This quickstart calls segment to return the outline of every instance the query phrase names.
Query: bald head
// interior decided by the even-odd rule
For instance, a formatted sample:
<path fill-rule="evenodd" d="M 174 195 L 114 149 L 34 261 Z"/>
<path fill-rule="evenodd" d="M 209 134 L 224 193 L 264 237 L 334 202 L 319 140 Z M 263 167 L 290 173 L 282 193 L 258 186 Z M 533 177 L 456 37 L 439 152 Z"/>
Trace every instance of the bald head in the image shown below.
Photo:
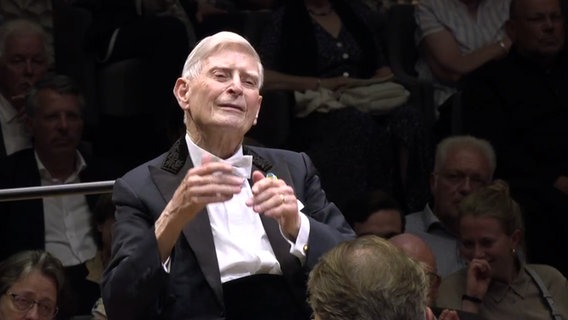
<path fill-rule="evenodd" d="M 430 247 L 422 239 L 415 235 L 408 233 L 403 233 L 390 238 L 389 240 L 394 246 L 400 249 L 413 259 L 422 263 L 427 269 L 428 275 L 433 278 L 430 279 L 429 298 L 429 305 L 433 305 L 437 297 L 440 280 L 439 276 L 437 276 L 437 265 L 435 257 Z"/>
<path fill-rule="evenodd" d="M 403 233 L 390 238 L 390 242 L 395 246 L 401 249 L 405 252 L 411 257 L 427 265 L 430 269 L 430 271 L 437 272 L 437 267 L 435 257 L 432 251 L 428 245 L 419 237 L 409 233 Z"/>

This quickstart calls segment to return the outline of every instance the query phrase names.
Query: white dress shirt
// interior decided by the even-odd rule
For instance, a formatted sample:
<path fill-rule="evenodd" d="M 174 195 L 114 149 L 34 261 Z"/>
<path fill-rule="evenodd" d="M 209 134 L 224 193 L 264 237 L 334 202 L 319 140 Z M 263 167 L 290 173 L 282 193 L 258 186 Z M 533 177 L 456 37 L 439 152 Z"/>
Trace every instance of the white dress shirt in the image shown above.
<path fill-rule="evenodd" d="M 91 213 L 87 203 L 85 195 L 78 194 L 76 195 L 68 195 L 43 198 L 45 237 L 46 250 L 52 254 L 60 260 L 64 266 L 72 266 L 80 264 L 92 258 L 96 255 L 97 247 L 93 235 L 93 229 L 91 219 Z M 76 183 L 80 183 L 79 172 L 86 168 L 86 164 L 81 154 L 77 151 L 77 158 L 76 169 L 74 173 L 64 181 L 53 178 L 41 161 L 36 153 L 35 155 L 40 174 L 42 186 Z"/>
<path fill-rule="evenodd" d="M 229 200 L 222 203 L 214 203 L 207 205 L 207 209 L 212 230 L 222 283 L 254 274 L 264 273 L 273 274 L 282 274 L 279 263 L 275 256 L 258 213 L 254 212 L 250 207 L 246 206 L 245 201 L 253 196 L 249 182 L 246 178 L 241 192 Z M 288 240 L 281 231 L 282 237 L 291 244 L 290 253 L 299 258 L 302 263 L 306 260 L 303 248 L 307 243 L 310 227 L 308 218 L 302 213 L 298 212 L 301 219 L 301 228 L 295 243 Z M 190 156 L 194 166 L 199 166 L 203 155 L 210 153 L 198 147 L 187 134 L 186 139 Z M 233 158 L 243 156 L 242 146 L 234 155 L 227 159 L 228 161 Z M 299 211 L 303 208 L 302 203 L 298 201 Z M 212 155 L 213 158 L 219 159 Z"/>

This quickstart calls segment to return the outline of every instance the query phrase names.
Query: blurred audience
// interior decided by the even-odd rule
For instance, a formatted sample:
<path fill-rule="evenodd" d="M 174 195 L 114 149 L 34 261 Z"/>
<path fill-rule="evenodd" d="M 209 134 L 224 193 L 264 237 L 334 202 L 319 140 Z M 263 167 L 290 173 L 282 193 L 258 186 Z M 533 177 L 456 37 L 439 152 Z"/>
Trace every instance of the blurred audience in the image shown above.
<path fill-rule="evenodd" d="M 102 274 L 110 260 L 111 255 L 112 233 L 111 234 L 112 228 L 116 220 L 114 215 L 115 211 L 115 206 L 112 200 L 112 194 L 109 193 L 101 195 L 97 201 L 93 214 L 93 224 L 97 231 L 95 234 L 95 239 L 98 246 L 97 256 L 86 264 L 89 271 L 88 280 L 101 284 L 102 279 Z M 99 298 L 93 307 L 92 314 L 94 320 L 106 320 L 107 317 L 102 298 Z"/>
<path fill-rule="evenodd" d="M 417 5 L 415 15 L 418 28 L 416 36 L 417 44 L 420 48 L 421 56 L 417 62 L 416 69 L 420 78 L 432 80 L 435 86 L 434 99 L 437 106 L 441 105 L 455 90 L 457 82 L 465 75 L 478 68 L 489 61 L 503 58 L 510 49 L 512 42 L 505 31 L 504 26 L 508 16 L 510 0 L 493 0 L 489 1 L 477 0 L 420 0 Z"/>
<path fill-rule="evenodd" d="M 31 90 L 26 103 L 27 124 L 33 137 L 33 148 L 25 149 L 11 155 L 0 162 L 0 188 L 8 188 L 55 185 L 111 179 L 116 176 L 106 172 L 111 172 L 113 167 L 92 158 L 87 152 L 78 150 L 81 139 L 83 124 L 82 116 L 84 101 L 78 87 L 68 76 L 55 75 L 39 81 Z M 21 250 L 44 249 L 51 253 L 63 263 L 73 293 L 75 314 L 88 314 L 96 298 L 100 296 L 99 286 L 95 283 L 86 280 L 87 270 L 84 263 L 95 256 L 97 248 L 93 235 L 94 231 L 91 224 L 91 209 L 95 204 L 97 195 L 70 194 L 64 196 L 39 199 L 6 202 L 0 204 L 3 222 L 0 227 L 0 259 Z"/>
<path fill-rule="evenodd" d="M 365 236 L 340 243 L 321 257 L 319 262 L 310 273 L 308 283 L 309 302 L 313 310 L 316 320 L 348 320 L 355 319 L 376 320 L 399 319 L 434 319 L 433 315 L 427 306 L 427 277 L 421 265 L 384 239 L 374 236 Z"/>
<path fill-rule="evenodd" d="M 33 84 L 45 76 L 48 70 L 49 62 L 47 50 L 46 35 L 41 26 L 29 20 L 19 19 L 7 21 L 0 26 L 0 159 L 4 157 L 31 146 L 30 135 L 24 124 L 25 102 L 25 96 Z"/>
<path fill-rule="evenodd" d="M 564 250 L 566 241 L 565 232 L 568 228 L 568 141 L 568 112 L 566 108 L 568 104 L 568 57 L 566 52 L 564 23 L 560 0 L 514 0 L 511 5 L 511 16 L 506 29 L 515 42 L 511 52 L 505 59 L 487 65 L 466 79 L 462 96 L 464 131 L 488 140 L 494 145 L 498 158 L 496 177 L 509 182 L 514 196 L 524 209 L 527 222 L 528 256 L 531 261 L 553 265 L 568 276 L 568 260 L 556 253 Z"/>
<path fill-rule="evenodd" d="M 456 240 L 458 232 L 458 205 L 463 198 L 475 190 L 489 183 L 492 179 L 495 168 L 495 154 L 492 147 L 487 141 L 470 136 L 454 136 L 442 140 L 438 145 L 436 151 L 434 170 L 430 177 L 430 188 L 433 200 L 425 206 L 424 210 L 410 214 L 406 216 L 406 231 L 418 235 L 428 244 L 435 254 L 440 275 L 445 276 L 462 268 L 464 264 L 458 253 Z"/>
<path fill-rule="evenodd" d="M 405 221 L 405 217 L 401 207 L 395 199 L 388 194 L 380 190 L 366 193 L 362 196 L 351 200 L 346 206 L 344 213 L 357 236 L 360 236 L 372 234 L 387 239 L 404 232 Z"/>
<path fill-rule="evenodd" d="M 63 268 L 60 261 L 49 253 L 41 251 L 24 251 L 15 254 L 0 262 L 0 319 L 5 320 L 34 319 L 54 319 L 57 314 L 61 305 L 65 279 Z"/>
<path fill-rule="evenodd" d="M 266 29 L 259 50 L 266 69 L 265 90 L 293 90 L 296 97 L 292 131 L 288 148 L 307 152 L 321 173 L 322 183 L 329 197 L 342 208 L 348 200 L 364 192 L 379 188 L 391 193 L 406 207 L 422 206 L 427 197 L 427 173 L 430 169 L 430 151 L 422 120 L 416 110 L 405 103 L 408 94 L 405 89 L 391 81 L 392 74 L 385 57 L 380 37 L 376 30 L 377 18 L 368 7 L 359 1 L 329 0 L 289 0 L 280 9 L 274 12 L 272 22 Z M 369 84 L 393 86 L 392 91 L 388 89 L 362 91 L 358 98 L 366 102 L 359 104 L 344 97 L 347 91 L 354 88 L 367 88 Z M 385 97 L 371 97 L 372 93 L 388 91 L 392 100 Z M 381 102 L 389 106 L 381 112 L 371 110 Z"/>
<path fill-rule="evenodd" d="M 568 319 L 568 280 L 556 269 L 547 265 L 526 264 L 519 253 L 522 249 L 524 231 L 520 206 L 510 196 L 508 186 L 503 180 L 496 180 L 493 184 L 477 190 L 462 201 L 459 211 L 459 225 L 460 251 L 468 263 L 467 267 L 449 276 L 442 281 L 437 302 L 438 306 L 464 310 L 479 314 L 488 320 L 496 319 Z"/>
<path fill-rule="evenodd" d="M 102 71 L 114 72 L 117 77 L 124 76 L 121 68 L 115 69 L 110 68 L 124 63 L 126 72 L 140 72 L 144 78 L 130 80 L 127 92 L 112 92 L 129 98 L 141 96 L 136 114 L 129 116 L 101 116 L 101 125 L 106 129 L 98 131 L 100 143 L 95 144 L 96 152 L 100 154 L 118 154 L 130 159 L 132 166 L 142 163 L 166 150 L 174 138 L 178 137 L 183 127 L 181 112 L 171 90 L 183 66 L 185 57 L 196 40 L 188 35 L 191 22 L 176 1 L 162 1 L 158 0 L 138 1 L 132 0 L 124 1 L 104 0 L 100 1 L 80 0 L 74 4 L 86 9 L 92 14 L 93 21 L 84 40 L 86 50 L 97 56 L 97 68 Z"/>
<path fill-rule="evenodd" d="M 24 19 L 36 23 L 44 32 L 44 38 L 46 50 L 46 54 L 49 58 L 50 66 L 51 67 L 55 61 L 54 38 L 55 29 L 54 24 L 54 7 L 58 5 L 56 4 L 67 0 L 62 0 L 44 1 L 38 0 L 20 1 L 10 0 L 0 0 L 0 15 L 7 21 Z"/>

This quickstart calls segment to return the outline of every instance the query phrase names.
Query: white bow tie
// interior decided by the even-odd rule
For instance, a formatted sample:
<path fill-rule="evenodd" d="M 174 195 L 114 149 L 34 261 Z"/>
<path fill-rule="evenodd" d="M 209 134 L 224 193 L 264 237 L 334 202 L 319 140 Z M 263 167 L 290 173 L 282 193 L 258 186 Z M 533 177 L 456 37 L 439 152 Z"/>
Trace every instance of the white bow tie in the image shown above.
<path fill-rule="evenodd" d="M 222 160 L 223 162 L 228 163 L 232 165 L 234 170 L 233 171 L 234 174 L 245 178 L 250 179 L 251 175 L 252 165 L 253 156 L 249 155 L 246 155 L 242 156 L 235 157 L 226 160 Z"/>

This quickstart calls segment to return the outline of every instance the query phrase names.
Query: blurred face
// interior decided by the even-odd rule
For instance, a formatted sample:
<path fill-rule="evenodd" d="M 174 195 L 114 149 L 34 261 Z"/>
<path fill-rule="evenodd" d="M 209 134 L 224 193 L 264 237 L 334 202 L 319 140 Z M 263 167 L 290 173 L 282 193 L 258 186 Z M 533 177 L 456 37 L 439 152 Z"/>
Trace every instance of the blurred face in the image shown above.
<path fill-rule="evenodd" d="M 390 209 L 380 210 L 371 214 L 365 222 L 361 223 L 354 223 L 354 230 L 358 236 L 369 234 L 372 234 L 387 239 L 399 234 L 402 233 L 402 223 L 401 214 L 398 210 Z"/>
<path fill-rule="evenodd" d="M 450 225 L 457 224 L 458 210 L 458 206 L 462 199 L 469 194 L 490 182 L 492 173 L 490 167 L 489 160 L 484 157 L 482 153 L 474 149 L 457 148 L 448 152 L 446 160 L 431 177 L 431 190 L 435 200 L 435 205 L 434 212 L 441 220 Z"/>
<path fill-rule="evenodd" d="M 507 23 L 508 30 L 520 51 L 530 56 L 537 57 L 552 57 L 556 56 L 563 46 L 565 41 L 563 16 L 560 5 L 559 0 L 518 0 L 515 10 L 515 17 Z"/>
<path fill-rule="evenodd" d="M 474 259 L 482 259 L 487 261 L 491 268 L 492 278 L 499 279 L 507 279 L 515 262 L 513 251 L 518 249 L 520 238 L 520 230 L 516 230 L 511 236 L 507 235 L 499 221 L 491 217 L 475 217 L 467 215 L 460 220 L 460 251 L 462 255 L 468 262 Z"/>
<path fill-rule="evenodd" d="M 80 103 L 77 96 L 70 94 L 60 94 L 50 89 L 44 89 L 39 92 L 37 99 L 38 106 L 35 115 L 28 120 L 28 124 L 31 130 L 34 140 L 34 145 L 39 154 L 57 155 L 74 153 L 81 139 L 83 127 L 83 121 L 81 115 Z"/>
<path fill-rule="evenodd" d="M 53 319 L 53 311 L 57 304 L 57 291 L 55 282 L 51 279 L 43 275 L 40 271 L 35 270 L 20 279 L 9 288 L 7 292 L 0 297 L 0 319 L 5 320 Z"/>
<path fill-rule="evenodd" d="M 6 38 L 4 55 L 0 60 L 0 91 L 8 100 L 19 99 L 19 103 L 13 103 L 19 105 L 23 101 L 23 97 L 34 83 L 44 77 L 48 69 L 48 62 L 47 55 L 44 44 L 41 37 L 37 35 L 13 35 Z"/>
<path fill-rule="evenodd" d="M 188 126 L 189 133 L 198 132 L 206 132 L 212 130 L 220 130 L 236 137 L 243 137 L 255 122 L 259 111 L 261 100 L 259 93 L 259 78 L 258 61 L 251 55 L 239 46 L 233 45 L 221 49 L 203 61 L 203 67 L 198 77 L 193 80 L 179 79 L 176 85 L 175 93 L 182 96 L 177 98 L 181 103 L 182 107 L 188 114 L 189 121 Z"/>

